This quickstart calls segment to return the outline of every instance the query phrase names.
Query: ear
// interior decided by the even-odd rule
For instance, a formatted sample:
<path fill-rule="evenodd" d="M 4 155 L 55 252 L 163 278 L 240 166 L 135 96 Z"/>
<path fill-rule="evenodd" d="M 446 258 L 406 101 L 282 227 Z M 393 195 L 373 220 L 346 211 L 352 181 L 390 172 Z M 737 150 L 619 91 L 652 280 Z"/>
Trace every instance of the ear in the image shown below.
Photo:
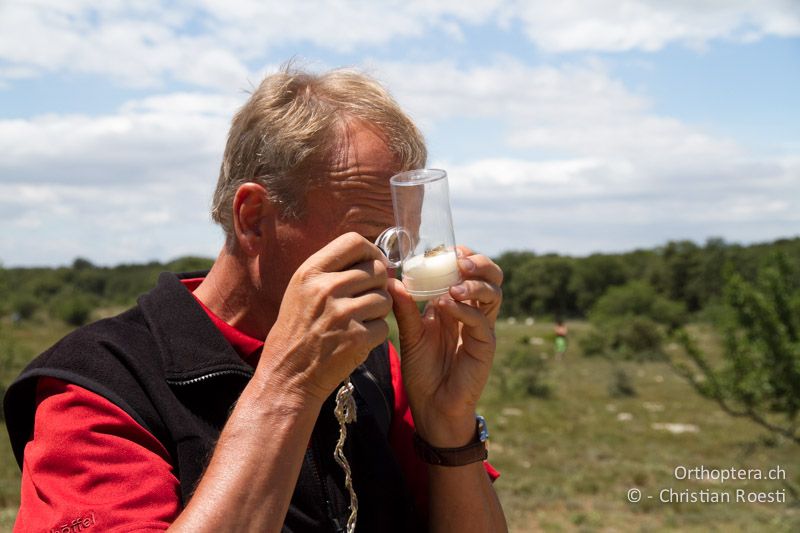
<path fill-rule="evenodd" d="M 233 218 L 235 238 L 241 250 L 249 256 L 256 256 L 264 250 L 265 240 L 267 234 L 264 225 L 271 223 L 271 217 L 274 213 L 274 208 L 268 197 L 266 189 L 258 184 L 249 182 L 242 185 L 237 189 L 233 202 Z"/>

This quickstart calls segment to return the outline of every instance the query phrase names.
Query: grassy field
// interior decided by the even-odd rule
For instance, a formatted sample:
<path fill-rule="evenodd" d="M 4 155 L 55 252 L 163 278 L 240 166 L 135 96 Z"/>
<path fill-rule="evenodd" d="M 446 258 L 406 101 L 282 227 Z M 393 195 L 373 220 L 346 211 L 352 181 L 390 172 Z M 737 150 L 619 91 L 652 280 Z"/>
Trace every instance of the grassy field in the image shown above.
<path fill-rule="evenodd" d="M 791 483 L 800 483 L 800 447 L 785 440 L 777 439 L 747 420 L 731 418 L 711 402 L 700 397 L 664 363 L 614 363 L 601 359 L 583 357 L 574 341 L 562 361 L 553 361 L 549 334 L 552 325 L 531 326 L 500 324 L 498 328 L 499 350 L 495 370 L 503 368 L 503 357 L 515 340 L 525 335 L 544 339 L 543 344 L 531 346 L 531 357 L 543 356 L 551 359 L 549 370 L 553 393 L 549 399 L 510 398 L 501 394 L 496 371 L 482 402 L 492 430 L 490 459 L 503 474 L 496 484 L 513 531 L 800 531 L 800 508 L 787 489 L 785 503 L 735 503 L 736 488 L 748 491 L 773 491 L 785 488 L 781 481 L 683 481 L 675 479 L 675 467 L 744 468 L 767 470 L 781 465 Z M 705 490 L 731 492 L 732 503 L 662 503 L 659 498 L 660 491 L 672 488 L 675 492 Z M 637 395 L 617 398 L 610 391 L 617 370 L 624 370 Z M 692 328 L 706 349 L 714 350 L 719 342 L 708 328 Z M 639 488 L 643 495 L 640 503 L 631 503 L 626 499 L 630 488 Z M 583 323 L 568 324 L 573 337 L 586 327 Z M 689 430 L 675 434 L 664 428 Z"/>
<path fill-rule="evenodd" d="M 575 340 L 587 325 L 570 322 L 571 342 L 565 358 L 557 362 L 552 356 L 551 324 L 526 325 L 503 322 L 498 327 L 499 346 L 495 372 L 484 395 L 481 409 L 489 422 L 491 434 L 490 460 L 503 474 L 496 484 L 513 531 L 794 531 L 800 531 L 800 505 L 787 489 L 785 503 L 661 503 L 659 496 L 661 489 L 723 491 L 734 496 L 737 489 L 748 491 L 774 491 L 784 489 L 782 481 L 683 481 L 674 479 L 675 467 L 744 468 L 767 470 L 780 465 L 791 482 L 800 486 L 800 446 L 774 437 L 747 420 L 730 418 L 712 402 L 702 399 L 664 363 L 611 363 L 604 359 L 583 357 Z M 0 384 L 7 384 L 30 357 L 59 339 L 70 328 L 53 322 L 31 322 L 20 325 L 0 324 Z M 530 338 L 530 357 L 545 358 L 551 394 L 546 398 L 526 397 L 503 391 L 501 380 L 507 354 L 523 336 Z M 6 437 L 0 439 L 0 531 L 10 531 L 18 502 L 19 474 Z M 697 327 L 692 330 L 712 354 L 718 343 L 710 329 Z M 636 395 L 619 397 L 613 393 L 623 371 Z M 630 503 L 626 497 L 630 488 L 639 488 L 643 495 L 640 503 Z"/>

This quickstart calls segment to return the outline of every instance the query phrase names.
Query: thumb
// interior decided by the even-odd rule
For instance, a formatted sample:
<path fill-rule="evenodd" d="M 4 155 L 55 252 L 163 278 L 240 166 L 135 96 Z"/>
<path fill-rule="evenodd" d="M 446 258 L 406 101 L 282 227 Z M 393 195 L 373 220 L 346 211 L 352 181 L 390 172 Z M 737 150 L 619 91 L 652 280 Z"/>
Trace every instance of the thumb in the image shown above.
<path fill-rule="evenodd" d="M 393 309 L 400 333 L 400 338 L 413 339 L 417 339 L 421 338 L 423 331 L 423 326 L 420 314 L 418 310 L 417 305 L 400 280 L 396 279 L 389 279 L 387 286 L 393 300 Z"/>

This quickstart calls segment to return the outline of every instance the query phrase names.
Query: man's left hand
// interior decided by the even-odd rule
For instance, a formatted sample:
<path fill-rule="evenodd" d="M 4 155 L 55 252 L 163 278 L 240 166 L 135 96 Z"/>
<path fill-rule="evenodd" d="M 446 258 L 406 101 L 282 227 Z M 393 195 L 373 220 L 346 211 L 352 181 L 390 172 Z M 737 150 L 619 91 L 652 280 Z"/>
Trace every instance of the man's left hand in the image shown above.
<path fill-rule="evenodd" d="M 450 288 L 449 294 L 430 300 L 421 316 L 416 305 L 400 280 L 390 279 L 388 287 L 394 301 L 393 306 L 400 333 L 400 341 L 402 373 L 417 431 L 424 440 L 437 447 L 458 447 L 469 443 L 475 435 L 475 411 L 478 400 L 486 384 L 495 352 L 495 324 L 502 299 L 501 285 L 503 275 L 501 269 L 486 256 L 477 254 L 464 247 L 459 247 L 459 268 L 463 282 Z"/>

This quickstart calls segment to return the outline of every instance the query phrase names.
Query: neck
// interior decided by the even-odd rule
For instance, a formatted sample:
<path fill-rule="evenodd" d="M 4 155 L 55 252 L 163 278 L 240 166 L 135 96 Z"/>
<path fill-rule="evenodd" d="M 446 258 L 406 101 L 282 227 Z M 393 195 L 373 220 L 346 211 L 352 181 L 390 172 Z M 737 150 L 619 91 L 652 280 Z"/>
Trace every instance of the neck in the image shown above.
<path fill-rule="evenodd" d="M 195 296 L 215 314 L 233 327 L 254 338 L 264 340 L 278 317 L 283 287 L 266 287 L 262 285 L 258 259 L 244 257 L 223 248 L 207 276 L 194 292 Z"/>

